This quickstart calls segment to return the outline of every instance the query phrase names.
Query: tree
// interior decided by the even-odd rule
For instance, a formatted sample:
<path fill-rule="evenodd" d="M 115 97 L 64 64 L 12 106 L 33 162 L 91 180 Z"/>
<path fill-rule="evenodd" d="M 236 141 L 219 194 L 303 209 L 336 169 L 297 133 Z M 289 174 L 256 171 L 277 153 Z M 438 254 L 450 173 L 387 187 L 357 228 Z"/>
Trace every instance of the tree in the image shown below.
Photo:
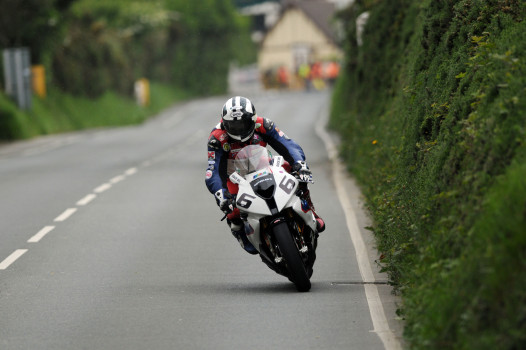
<path fill-rule="evenodd" d="M 19 47 L 24 46 L 30 48 L 33 62 L 40 62 L 46 51 L 50 50 L 54 42 L 58 41 L 63 27 L 65 23 L 64 18 L 64 13 L 75 0 L 0 0 L 0 48 Z"/>

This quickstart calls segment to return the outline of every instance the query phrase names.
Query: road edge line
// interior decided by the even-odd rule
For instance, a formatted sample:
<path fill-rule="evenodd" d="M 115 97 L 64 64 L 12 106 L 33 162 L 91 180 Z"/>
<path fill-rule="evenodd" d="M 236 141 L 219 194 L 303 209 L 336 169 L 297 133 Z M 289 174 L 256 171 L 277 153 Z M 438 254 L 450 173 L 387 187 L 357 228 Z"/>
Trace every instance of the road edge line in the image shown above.
<path fill-rule="evenodd" d="M 352 243 L 354 247 L 360 273 L 364 282 L 374 282 L 375 280 L 365 243 L 358 225 L 356 217 L 346 190 L 343 185 L 344 171 L 344 167 L 338 157 L 338 152 L 335 145 L 330 136 L 325 129 L 328 119 L 328 110 L 322 110 L 315 126 L 315 133 L 321 139 L 324 144 L 332 166 L 332 179 L 335 186 L 339 201 L 345 215 L 347 227 Z M 366 297 L 375 333 L 378 335 L 386 350 L 398 350 L 402 349 L 401 345 L 389 326 L 378 290 L 377 286 L 373 284 L 364 285 Z"/>

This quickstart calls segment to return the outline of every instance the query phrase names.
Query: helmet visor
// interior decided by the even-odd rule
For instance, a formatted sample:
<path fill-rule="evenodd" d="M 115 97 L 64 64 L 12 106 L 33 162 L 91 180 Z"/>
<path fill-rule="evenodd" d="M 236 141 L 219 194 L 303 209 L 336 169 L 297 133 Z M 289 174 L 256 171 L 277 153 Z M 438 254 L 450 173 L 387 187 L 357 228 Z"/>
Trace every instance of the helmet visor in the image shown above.
<path fill-rule="evenodd" d="M 255 125 L 253 119 L 246 116 L 238 120 L 224 120 L 223 123 L 226 130 L 229 134 L 243 138 L 250 135 L 254 130 Z"/>

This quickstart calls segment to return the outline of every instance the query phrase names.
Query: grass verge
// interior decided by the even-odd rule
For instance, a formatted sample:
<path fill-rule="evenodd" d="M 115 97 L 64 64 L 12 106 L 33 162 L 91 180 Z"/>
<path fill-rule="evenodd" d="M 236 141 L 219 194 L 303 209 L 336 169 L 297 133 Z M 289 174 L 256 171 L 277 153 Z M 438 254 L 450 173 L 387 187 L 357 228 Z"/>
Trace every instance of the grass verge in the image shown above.
<path fill-rule="evenodd" d="M 125 97 L 112 92 L 108 92 L 96 99 L 76 97 L 51 89 L 45 99 L 33 97 L 33 106 L 31 110 L 25 111 L 19 110 L 13 102 L 0 92 L 0 140 L 9 140 L 30 138 L 35 136 L 98 127 L 130 125 L 140 123 L 172 104 L 191 97 L 182 90 L 156 83 L 151 83 L 151 102 L 149 106 L 145 107 L 138 106 L 131 98 Z"/>

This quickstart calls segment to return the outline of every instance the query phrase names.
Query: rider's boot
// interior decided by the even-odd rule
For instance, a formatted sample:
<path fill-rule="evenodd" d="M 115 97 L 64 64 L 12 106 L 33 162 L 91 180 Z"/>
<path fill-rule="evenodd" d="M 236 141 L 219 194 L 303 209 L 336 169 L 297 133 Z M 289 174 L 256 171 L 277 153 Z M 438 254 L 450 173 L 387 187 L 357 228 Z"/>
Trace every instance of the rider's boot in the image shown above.
<path fill-rule="evenodd" d="M 315 217 L 317 224 L 317 229 L 318 233 L 320 233 L 324 231 L 326 227 L 324 220 L 316 213 L 315 208 L 312 202 L 309 189 L 305 186 L 305 187 L 302 192 L 302 199 L 306 201 L 308 206 L 312 211 Z"/>
<path fill-rule="evenodd" d="M 238 220 L 233 220 L 230 225 L 231 231 L 233 235 L 238 241 L 243 249 L 249 253 L 253 255 L 258 254 L 258 252 L 256 249 L 248 239 L 245 231 L 244 226 L 241 220 L 239 218 L 239 223 Z"/>

